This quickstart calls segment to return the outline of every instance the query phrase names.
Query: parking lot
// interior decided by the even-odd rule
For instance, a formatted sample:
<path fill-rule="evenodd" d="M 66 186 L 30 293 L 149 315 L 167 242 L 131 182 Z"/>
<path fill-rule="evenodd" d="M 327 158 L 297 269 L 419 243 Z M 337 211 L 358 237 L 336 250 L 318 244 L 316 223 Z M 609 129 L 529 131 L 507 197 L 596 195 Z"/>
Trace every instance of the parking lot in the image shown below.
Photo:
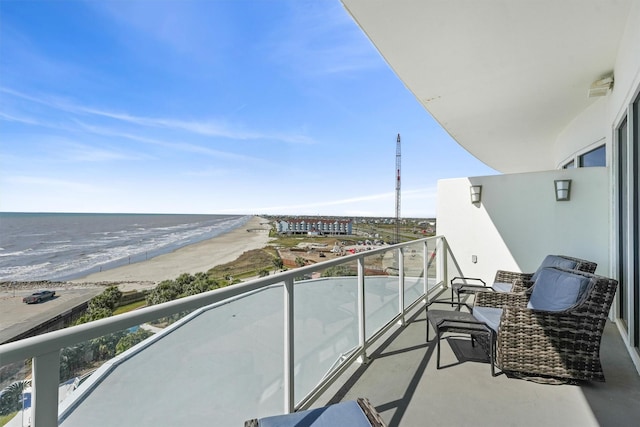
<path fill-rule="evenodd" d="M 52 299 L 36 304 L 26 304 L 21 301 L 23 297 L 31 294 L 36 289 L 5 289 L 0 295 L 0 344 L 40 324 L 49 319 L 61 314 L 101 293 L 105 289 L 101 287 L 83 287 L 79 288 L 56 289 L 56 296 Z"/>

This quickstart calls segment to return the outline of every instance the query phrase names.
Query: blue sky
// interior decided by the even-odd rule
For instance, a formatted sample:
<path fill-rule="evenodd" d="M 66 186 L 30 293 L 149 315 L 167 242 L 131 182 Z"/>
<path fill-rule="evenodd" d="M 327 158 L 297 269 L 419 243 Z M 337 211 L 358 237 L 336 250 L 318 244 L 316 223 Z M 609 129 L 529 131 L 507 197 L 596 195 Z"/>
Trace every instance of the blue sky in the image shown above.
<path fill-rule="evenodd" d="M 402 217 L 427 217 L 435 215 L 437 179 L 496 173 L 463 150 L 439 127 L 397 77 L 337 0 L 293 1 L 160 1 L 27 1 L 0 0 L 0 211 L 286 214 L 364 216 L 395 216 L 396 134 L 402 134 Z"/>

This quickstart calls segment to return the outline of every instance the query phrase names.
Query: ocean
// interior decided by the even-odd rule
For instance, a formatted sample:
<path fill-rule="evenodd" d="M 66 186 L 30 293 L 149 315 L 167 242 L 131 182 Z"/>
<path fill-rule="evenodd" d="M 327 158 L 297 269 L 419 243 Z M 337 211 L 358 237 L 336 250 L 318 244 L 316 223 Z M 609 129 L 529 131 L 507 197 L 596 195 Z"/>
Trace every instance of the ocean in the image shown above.
<path fill-rule="evenodd" d="M 93 273 L 148 259 L 200 241 L 214 237 L 246 224 L 251 217 L 235 215 L 130 214 L 41 213 L 0 213 L 0 282 L 13 281 L 36 281 L 45 280 L 58 281 L 71 280 Z"/>

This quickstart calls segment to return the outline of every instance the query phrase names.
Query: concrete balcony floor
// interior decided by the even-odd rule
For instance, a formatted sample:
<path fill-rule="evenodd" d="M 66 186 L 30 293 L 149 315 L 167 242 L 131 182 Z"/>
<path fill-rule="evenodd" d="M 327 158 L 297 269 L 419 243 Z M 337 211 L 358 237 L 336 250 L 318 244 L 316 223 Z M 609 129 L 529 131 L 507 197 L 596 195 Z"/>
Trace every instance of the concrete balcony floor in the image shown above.
<path fill-rule="evenodd" d="M 380 413 L 389 427 L 406 426 L 537 426 L 637 426 L 640 422 L 640 379 L 615 325 L 610 322 L 606 328 L 601 347 L 601 356 L 606 382 L 580 385 L 544 385 L 500 375 L 492 378 L 489 364 L 479 347 L 472 348 L 467 336 L 450 334 L 441 344 L 441 369 L 436 369 L 436 344 L 433 331 L 429 332 L 432 342 L 426 343 L 426 314 L 423 306 L 408 319 L 405 327 L 394 330 L 377 342 L 378 346 L 369 353 L 369 364 L 354 366 L 346 375 L 346 382 L 337 385 L 323 396 L 324 404 L 367 397 Z M 449 306 L 438 303 L 435 308 L 441 309 Z"/>

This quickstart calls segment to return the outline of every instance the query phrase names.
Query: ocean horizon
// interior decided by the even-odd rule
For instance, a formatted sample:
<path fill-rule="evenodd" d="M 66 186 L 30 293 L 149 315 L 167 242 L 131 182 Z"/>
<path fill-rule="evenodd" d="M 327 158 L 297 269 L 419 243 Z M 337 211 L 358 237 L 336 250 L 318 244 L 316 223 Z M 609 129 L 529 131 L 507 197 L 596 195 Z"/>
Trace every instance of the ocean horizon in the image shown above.
<path fill-rule="evenodd" d="M 201 241 L 215 237 L 246 224 L 252 215 L 156 214 L 104 213 L 40 213 L 0 212 L 0 282 L 53 281 L 72 280 L 94 273 L 149 259 Z"/>

